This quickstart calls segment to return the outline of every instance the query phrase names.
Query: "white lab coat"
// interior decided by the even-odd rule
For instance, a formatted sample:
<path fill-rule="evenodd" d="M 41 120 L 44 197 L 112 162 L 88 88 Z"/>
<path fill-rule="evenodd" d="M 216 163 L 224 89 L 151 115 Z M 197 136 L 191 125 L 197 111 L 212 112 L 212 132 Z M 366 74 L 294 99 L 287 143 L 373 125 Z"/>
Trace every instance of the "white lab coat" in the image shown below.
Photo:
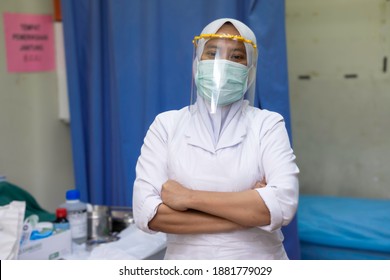
<path fill-rule="evenodd" d="M 298 169 L 282 116 L 276 113 L 251 107 L 244 101 L 243 105 L 222 129 L 217 142 L 215 142 L 198 110 L 192 113 L 187 107 L 177 111 L 168 111 L 157 116 L 146 135 L 136 169 L 136 178 L 134 186 L 133 212 L 136 225 L 145 232 L 154 233 L 148 227 L 148 223 L 156 213 L 158 205 L 162 202 L 160 197 L 162 184 L 169 179 L 175 180 L 188 188 L 199 190 L 234 192 L 249 189 L 265 176 L 268 186 L 257 190 L 270 211 L 271 223 L 265 226 L 225 233 L 209 234 L 168 234 L 166 259 L 288 259 L 282 244 L 283 238 L 281 227 L 288 224 L 295 215 L 298 202 Z"/>

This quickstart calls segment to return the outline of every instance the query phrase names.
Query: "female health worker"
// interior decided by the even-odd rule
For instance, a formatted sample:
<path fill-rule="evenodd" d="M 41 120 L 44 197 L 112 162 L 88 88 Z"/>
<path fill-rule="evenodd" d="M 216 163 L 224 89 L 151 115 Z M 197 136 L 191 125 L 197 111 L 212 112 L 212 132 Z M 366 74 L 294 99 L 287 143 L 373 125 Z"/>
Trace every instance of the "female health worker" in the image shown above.
<path fill-rule="evenodd" d="M 282 116 L 277 113 L 253 107 L 258 50 L 254 33 L 243 23 L 234 19 L 225 18 L 213 21 L 204 28 L 200 35 L 194 38 L 193 80 L 192 103 L 188 107 L 159 114 L 147 132 L 136 167 L 136 178 L 134 183 L 133 212 L 136 225 L 147 233 L 167 232 L 167 247 L 165 259 L 288 259 L 284 248 L 281 227 L 287 225 L 293 218 L 297 210 L 299 186 L 298 181 L 298 169 Z"/>

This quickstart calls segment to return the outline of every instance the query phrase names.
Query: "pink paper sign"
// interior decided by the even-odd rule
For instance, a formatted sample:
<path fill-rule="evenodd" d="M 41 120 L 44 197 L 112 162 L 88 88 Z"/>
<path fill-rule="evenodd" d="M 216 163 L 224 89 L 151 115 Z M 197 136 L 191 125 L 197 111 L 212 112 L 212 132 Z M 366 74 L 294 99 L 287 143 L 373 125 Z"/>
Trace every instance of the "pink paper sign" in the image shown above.
<path fill-rule="evenodd" d="M 4 13 L 4 19 L 5 37 L 7 61 L 7 68 L 9 72 L 26 72 L 51 71 L 55 69 L 54 33 L 53 28 L 53 19 L 51 15 L 38 15 L 26 14 Z"/>

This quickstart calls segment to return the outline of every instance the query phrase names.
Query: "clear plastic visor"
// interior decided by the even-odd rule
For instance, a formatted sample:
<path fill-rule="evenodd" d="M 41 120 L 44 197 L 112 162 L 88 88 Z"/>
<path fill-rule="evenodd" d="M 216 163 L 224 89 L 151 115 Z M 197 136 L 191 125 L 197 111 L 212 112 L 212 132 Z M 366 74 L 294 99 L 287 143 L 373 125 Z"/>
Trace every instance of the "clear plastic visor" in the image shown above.
<path fill-rule="evenodd" d="M 257 52 L 257 47 L 253 42 L 237 35 L 212 34 L 204 34 L 194 38 L 194 50 L 192 84 L 191 105 L 195 104 L 197 100 L 202 99 L 212 114 L 216 112 L 218 107 L 228 106 L 242 99 L 246 99 L 253 105 L 256 72 Z"/>

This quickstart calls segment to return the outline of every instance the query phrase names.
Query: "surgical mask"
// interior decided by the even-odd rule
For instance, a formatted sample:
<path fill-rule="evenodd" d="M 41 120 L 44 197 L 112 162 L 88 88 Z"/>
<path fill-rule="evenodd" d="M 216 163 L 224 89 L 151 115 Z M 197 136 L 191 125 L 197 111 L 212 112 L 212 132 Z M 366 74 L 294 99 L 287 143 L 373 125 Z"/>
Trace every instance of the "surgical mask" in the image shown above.
<path fill-rule="evenodd" d="M 225 106 L 233 103 L 241 99 L 246 92 L 248 79 L 248 70 L 247 66 L 227 60 L 218 59 L 216 60 L 204 60 L 199 62 L 196 75 L 195 76 L 195 82 L 200 95 L 213 105 L 220 106 Z"/>

